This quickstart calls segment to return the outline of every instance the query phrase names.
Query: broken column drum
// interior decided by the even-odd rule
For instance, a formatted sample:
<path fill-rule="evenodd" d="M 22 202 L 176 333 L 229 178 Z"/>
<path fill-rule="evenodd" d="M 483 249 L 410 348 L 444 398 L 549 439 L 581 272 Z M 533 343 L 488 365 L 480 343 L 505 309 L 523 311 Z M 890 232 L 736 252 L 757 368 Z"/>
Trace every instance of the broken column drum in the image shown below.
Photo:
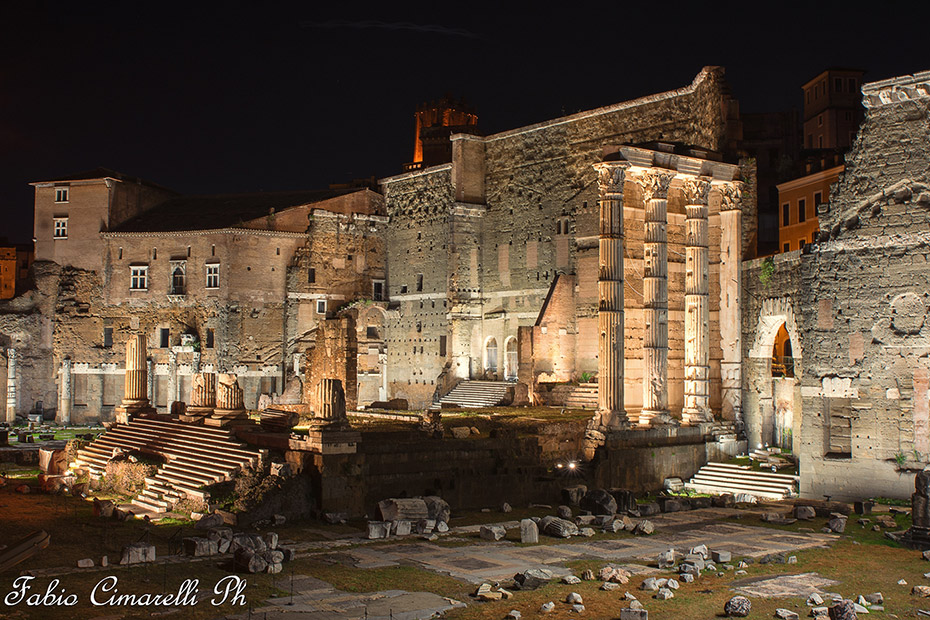
<path fill-rule="evenodd" d="M 713 417 L 709 406 L 710 384 L 709 349 L 709 264 L 708 241 L 708 201 L 710 182 L 700 179 L 687 179 L 682 186 L 686 204 L 685 332 L 685 375 L 683 421 L 692 423 L 712 421 Z"/>
<path fill-rule="evenodd" d="M 217 385 L 215 373 L 195 373 L 192 378 L 192 383 L 189 409 L 196 408 L 213 409 L 216 405 L 216 400 Z"/>
<path fill-rule="evenodd" d="M 624 408 L 624 317 L 623 212 L 623 195 L 626 170 L 630 164 L 622 163 L 603 163 L 595 166 L 598 173 L 600 196 L 599 227 L 598 316 L 598 425 L 610 428 L 620 428 L 630 425 Z"/>
<path fill-rule="evenodd" d="M 317 409 L 314 416 L 314 421 L 322 423 L 340 423 L 346 421 L 346 407 L 345 396 L 341 381 L 337 379 L 322 379 L 317 387 L 316 402 Z"/>
<path fill-rule="evenodd" d="M 237 381 L 237 376 L 233 374 L 224 373 L 217 376 L 216 403 L 216 410 L 239 411 L 244 409 L 244 405 L 243 392 Z"/>
<path fill-rule="evenodd" d="M 643 391 L 643 407 L 639 421 L 639 425 L 647 425 L 654 421 L 663 423 L 670 421 L 668 407 L 668 316 L 667 197 L 673 174 L 656 171 L 648 171 L 640 174 L 636 180 L 642 187 L 645 212 L 645 228 L 643 282 L 644 316 L 645 325 L 643 354 L 644 366 Z"/>

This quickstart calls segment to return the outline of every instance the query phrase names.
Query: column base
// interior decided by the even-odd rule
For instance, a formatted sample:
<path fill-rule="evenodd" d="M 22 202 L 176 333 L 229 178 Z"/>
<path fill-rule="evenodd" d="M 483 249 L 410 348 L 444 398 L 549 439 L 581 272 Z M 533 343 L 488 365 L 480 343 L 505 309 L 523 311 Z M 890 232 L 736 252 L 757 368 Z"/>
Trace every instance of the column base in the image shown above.
<path fill-rule="evenodd" d="M 679 420 L 672 417 L 669 411 L 657 410 L 651 410 L 643 409 L 640 413 L 638 420 L 637 425 L 641 427 L 656 426 L 676 426 L 680 424 Z"/>
<path fill-rule="evenodd" d="M 203 418 L 204 425 L 214 427 L 224 427 L 234 425 L 247 424 L 249 421 L 247 410 L 243 408 L 234 410 L 224 409 L 214 409 L 209 417 Z"/>
<path fill-rule="evenodd" d="M 122 424 L 129 424 L 134 417 L 148 416 L 157 414 L 155 408 L 151 407 L 146 399 L 140 404 L 134 404 L 139 402 L 137 401 L 128 403 L 125 401 L 121 405 L 114 408 L 116 422 Z"/>
<path fill-rule="evenodd" d="M 185 423 L 203 425 L 205 419 L 213 413 L 214 409 L 213 407 L 187 407 L 184 414 L 179 415 L 179 420 Z"/>
<path fill-rule="evenodd" d="M 690 426 L 702 423 L 714 422 L 713 413 L 708 409 L 684 409 L 682 412 L 682 417 L 681 424 Z"/>

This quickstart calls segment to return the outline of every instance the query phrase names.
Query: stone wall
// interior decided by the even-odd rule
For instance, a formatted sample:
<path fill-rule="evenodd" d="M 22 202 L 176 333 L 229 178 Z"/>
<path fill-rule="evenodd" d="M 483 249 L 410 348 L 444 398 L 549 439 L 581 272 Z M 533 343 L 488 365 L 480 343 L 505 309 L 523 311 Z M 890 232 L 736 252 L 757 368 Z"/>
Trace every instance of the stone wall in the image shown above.
<path fill-rule="evenodd" d="M 389 395 L 408 398 L 414 406 L 425 406 L 433 394 L 434 380 L 446 367 L 460 380 L 487 375 L 487 344 L 493 337 L 500 353 L 521 327 L 534 325 L 556 275 L 576 274 L 579 286 L 574 308 L 579 356 L 569 375 L 595 370 L 598 188 L 594 166 L 610 147 L 654 141 L 676 142 L 721 151 L 729 147 L 728 96 L 721 68 L 705 68 L 688 87 L 485 137 L 453 136 L 453 163 L 382 180 L 390 221 L 388 237 L 390 293 L 400 315 L 388 328 Z M 633 211 L 628 236 L 632 256 L 627 267 L 632 282 L 641 271 L 643 224 Z M 683 243 L 684 213 L 682 205 L 670 220 L 669 241 Z M 751 205 L 743 219 L 744 247 L 754 238 L 754 195 L 745 197 Z M 671 291 L 683 297 L 683 258 L 669 254 L 676 277 Z M 680 352 L 669 365 L 676 388 L 683 383 L 683 366 Z M 627 348 L 638 351 L 636 317 L 632 313 Z M 673 329 L 683 330 L 683 307 L 672 310 Z M 448 308 L 431 317 L 432 305 L 419 307 L 425 301 L 448 304 Z M 441 337 L 447 337 L 446 356 L 438 355 L 436 343 Z M 424 291 L 414 290 L 418 274 L 424 274 Z M 748 163 L 745 176 L 752 182 L 753 167 Z M 637 292 L 630 288 L 627 299 L 636 299 Z M 719 363 L 713 381 L 720 383 Z M 641 381 L 633 371 L 630 384 Z"/>
<path fill-rule="evenodd" d="M 913 472 L 898 471 L 894 456 L 930 461 L 930 421 L 928 387 L 930 371 L 930 322 L 926 319 L 930 292 L 930 233 L 926 232 L 930 219 L 930 72 L 862 86 L 867 115 L 839 182 L 834 186 L 829 202 L 819 206 L 821 241 L 801 260 L 801 340 L 804 346 L 804 371 L 801 383 L 804 413 L 800 454 L 802 495 L 813 497 L 829 494 L 841 499 L 875 496 L 907 497 L 913 491 Z"/>

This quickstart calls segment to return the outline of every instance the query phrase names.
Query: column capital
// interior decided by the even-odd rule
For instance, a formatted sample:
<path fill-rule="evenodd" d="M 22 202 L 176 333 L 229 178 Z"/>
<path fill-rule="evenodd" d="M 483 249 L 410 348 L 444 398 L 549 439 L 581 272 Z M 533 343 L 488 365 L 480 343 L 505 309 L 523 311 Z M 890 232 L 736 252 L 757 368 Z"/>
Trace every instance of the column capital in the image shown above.
<path fill-rule="evenodd" d="M 655 169 L 648 169 L 638 173 L 635 180 L 642 188 L 644 201 L 655 199 L 663 200 L 667 199 L 668 192 L 671 182 L 675 175 L 675 172 Z"/>
<path fill-rule="evenodd" d="M 598 183 L 600 195 L 611 194 L 623 194 L 624 183 L 627 170 L 631 165 L 626 162 L 601 162 L 593 165 L 598 174 Z"/>
<path fill-rule="evenodd" d="M 689 177 L 684 179 L 682 186 L 682 193 L 685 199 L 686 205 L 707 205 L 711 183 L 707 180 L 696 177 Z"/>
<path fill-rule="evenodd" d="M 719 185 L 721 196 L 721 202 L 720 211 L 738 210 L 742 208 L 742 196 L 746 185 L 741 182 L 727 182 Z"/>

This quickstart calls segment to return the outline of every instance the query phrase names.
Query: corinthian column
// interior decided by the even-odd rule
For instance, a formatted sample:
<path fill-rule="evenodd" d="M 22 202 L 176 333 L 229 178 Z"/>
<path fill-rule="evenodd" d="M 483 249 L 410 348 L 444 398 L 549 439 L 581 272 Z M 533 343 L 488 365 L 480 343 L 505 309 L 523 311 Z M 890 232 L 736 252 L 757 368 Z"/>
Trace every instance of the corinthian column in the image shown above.
<path fill-rule="evenodd" d="M 667 248 L 667 194 L 674 173 L 650 170 L 641 174 L 637 181 L 642 186 L 645 211 L 645 229 L 643 283 L 644 311 L 644 350 L 643 407 L 639 420 L 641 426 L 655 422 L 666 423 L 671 421 L 668 409 L 668 317 Z"/>
<path fill-rule="evenodd" d="M 623 236 L 623 194 L 626 169 L 629 165 L 625 163 L 601 163 L 594 165 L 598 173 L 600 197 L 599 228 L 598 321 L 598 409 L 595 419 L 595 426 L 611 428 L 621 428 L 630 426 L 624 407 L 624 292 Z"/>
<path fill-rule="evenodd" d="M 741 399 L 741 307 L 740 303 L 742 244 L 741 212 L 742 206 L 742 182 L 728 182 L 719 185 L 721 196 L 721 216 L 720 313 L 720 322 L 722 357 L 721 365 L 722 385 L 722 418 L 727 421 L 742 422 Z"/>
<path fill-rule="evenodd" d="M 708 213 L 708 198 L 710 183 L 706 180 L 690 178 L 684 182 L 683 191 L 686 203 L 686 250 L 685 293 L 685 372 L 683 422 L 692 423 L 712 421 L 713 417 L 709 407 L 709 298 Z"/>

